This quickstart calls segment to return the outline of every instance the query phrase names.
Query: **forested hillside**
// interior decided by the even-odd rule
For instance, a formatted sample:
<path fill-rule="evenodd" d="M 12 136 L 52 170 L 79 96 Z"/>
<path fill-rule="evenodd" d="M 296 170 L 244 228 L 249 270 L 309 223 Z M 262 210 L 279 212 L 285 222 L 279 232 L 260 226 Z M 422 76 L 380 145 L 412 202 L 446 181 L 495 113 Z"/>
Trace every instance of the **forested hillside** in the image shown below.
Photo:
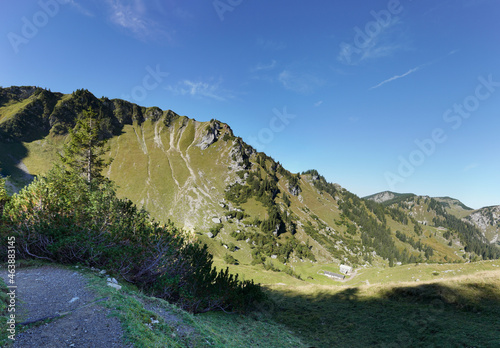
<path fill-rule="evenodd" d="M 427 225 L 430 224 L 437 227 L 446 228 L 448 230 L 444 236 L 451 241 L 453 235 L 461 241 L 468 249 L 485 258 L 495 257 L 497 253 L 496 243 L 498 238 L 498 233 L 500 229 L 499 221 L 498 206 L 492 207 L 486 207 L 478 210 L 474 210 L 466 206 L 458 200 L 448 197 L 438 197 L 434 198 L 426 196 L 419 196 L 412 194 L 404 194 L 382 193 L 367 197 L 368 200 L 379 200 L 385 206 L 394 209 L 398 209 L 413 217 Z M 379 199 L 385 197 L 386 199 Z"/>

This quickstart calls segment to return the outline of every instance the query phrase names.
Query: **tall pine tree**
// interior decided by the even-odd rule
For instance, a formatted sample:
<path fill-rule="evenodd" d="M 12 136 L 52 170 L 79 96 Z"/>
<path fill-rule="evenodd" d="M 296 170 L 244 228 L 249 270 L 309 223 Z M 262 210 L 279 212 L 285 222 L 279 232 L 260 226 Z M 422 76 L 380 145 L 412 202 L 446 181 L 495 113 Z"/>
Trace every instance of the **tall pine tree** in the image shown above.
<path fill-rule="evenodd" d="M 70 130 L 70 141 L 64 148 L 64 152 L 61 159 L 67 170 L 83 176 L 89 184 L 94 183 L 102 183 L 105 179 L 101 171 L 110 164 L 112 159 L 106 161 L 103 157 L 109 149 L 106 147 L 107 141 L 100 133 L 101 121 L 96 113 L 89 107 L 77 121 L 74 129 Z"/>

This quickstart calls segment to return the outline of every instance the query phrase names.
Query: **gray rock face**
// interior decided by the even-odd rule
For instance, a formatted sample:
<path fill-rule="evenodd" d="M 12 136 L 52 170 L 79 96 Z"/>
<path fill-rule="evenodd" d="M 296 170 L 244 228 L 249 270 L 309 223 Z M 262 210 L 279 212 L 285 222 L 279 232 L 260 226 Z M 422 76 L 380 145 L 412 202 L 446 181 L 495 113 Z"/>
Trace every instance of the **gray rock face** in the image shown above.
<path fill-rule="evenodd" d="M 292 186 L 290 187 L 289 185 L 289 193 L 293 195 L 294 196 L 298 196 L 300 194 L 301 190 L 299 186 L 297 184 L 296 186 Z"/>
<path fill-rule="evenodd" d="M 483 208 L 473 213 L 467 217 L 467 221 L 468 220 L 478 226 L 479 228 L 484 229 L 489 225 L 493 226 L 499 222 L 500 222 L 500 205 L 495 207 L 491 207 Z"/>
<path fill-rule="evenodd" d="M 4 89 L 7 92 L 17 95 L 18 98 L 23 99 L 29 98 L 36 91 L 36 87 L 30 86 L 11 86 L 13 87 L 8 87 Z"/>
<path fill-rule="evenodd" d="M 209 146 L 218 140 L 220 125 L 218 122 L 212 122 L 210 126 L 208 126 L 207 134 L 204 135 L 200 142 L 197 146 L 198 146 L 203 150 L 207 149 Z"/>
<path fill-rule="evenodd" d="M 492 206 L 479 209 L 465 218 L 463 220 L 473 224 L 479 228 L 483 232 L 483 236 L 490 225 L 496 228 L 498 232 L 500 229 L 500 206 Z M 495 243 L 498 239 L 498 233 L 497 236 L 494 236 L 490 243 Z"/>
<path fill-rule="evenodd" d="M 162 116 L 163 115 L 163 111 L 159 108 L 157 107 L 153 107 L 144 114 L 145 121 L 146 120 L 150 120 L 154 122 L 158 121 Z"/>
<path fill-rule="evenodd" d="M 248 146 L 243 147 L 241 141 L 235 141 L 234 145 L 229 154 L 230 158 L 231 157 L 238 168 L 239 171 L 239 167 L 244 161 L 244 157 L 249 158 L 255 151 L 252 147 Z"/>
<path fill-rule="evenodd" d="M 396 196 L 392 193 L 388 191 L 387 191 L 379 194 L 374 197 L 373 198 L 374 201 L 378 203 L 382 203 L 384 202 L 392 199 Z"/>
<path fill-rule="evenodd" d="M 281 227 L 281 223 L 278 223 L 276 226 L 275 230 L 273 231 L 273 235 L 276 236 L 277 236 L 279 231 Z"/>

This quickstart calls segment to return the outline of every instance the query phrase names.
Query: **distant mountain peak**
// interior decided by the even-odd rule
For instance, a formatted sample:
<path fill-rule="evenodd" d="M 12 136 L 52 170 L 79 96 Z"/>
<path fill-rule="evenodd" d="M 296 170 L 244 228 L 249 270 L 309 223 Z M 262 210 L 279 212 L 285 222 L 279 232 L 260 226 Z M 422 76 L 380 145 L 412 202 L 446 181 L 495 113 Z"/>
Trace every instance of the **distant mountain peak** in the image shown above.
<path fill-rule="evenodd" d="M 384 191 L 369 196 L 363 197 L 365 199 L 374 201 L 378 203 L 384 203 L 393 200 L 402 196 L 414 196 L 414 194 L 404 193 L 398 193 L 390 191 Z"/>

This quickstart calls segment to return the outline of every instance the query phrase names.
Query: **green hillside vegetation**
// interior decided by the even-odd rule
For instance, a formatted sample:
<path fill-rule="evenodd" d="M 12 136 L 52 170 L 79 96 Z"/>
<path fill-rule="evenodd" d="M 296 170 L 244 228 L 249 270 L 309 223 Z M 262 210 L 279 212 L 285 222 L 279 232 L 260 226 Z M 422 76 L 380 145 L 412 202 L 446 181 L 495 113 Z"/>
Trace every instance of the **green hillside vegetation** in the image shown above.
<path fill-rule="evenodd" d="M 240 315 L 236 313 L 213 312 L 201 313 L 197 315 L 187 312 L 178 306 L 156 297 L 149 296 L 131 283 L 121 282 L 122 288 L 119 292 L 106 285 L 106 277 L 100 274 L 98 269 L 92 270 L 81 265 L 71 266 L 58 266 L 67 268 L 74 272 L 80 272 L 87 278 L 90 284 L 90 288 L 107 301 L 101 302 L 121 321 L 126 342 L 130 343 L 137 347 L 249 347 L 257 346 L 266 347 L 287 347 L 294 348 L 307 346 L 301 339 L 291 332 L 286 326 L 274 322 L 269 316 L 265 316 L 260 312 L 254 312 L 250 315 Z M 7 322 L 8 310 L 8 289 L 0 278 L 0 317 L 3 322 Z M 5 347 L 11 347 L 11 341 L 7 337 L 7 332 L 2 325 L 2 330 L 0 334 L 0 346 Z M 46 262 L 22 261 L 17 268 L 44 266 Z M 16 330 L 18 334 L 30 327 L 20 325 Z"/>
<path fill-rule="evenodd" d="M 21 188 L 31 179 L 20 168 L 26 168 L 31 174 L 42 175 L 48 171 L 69 139 L 69 131 L 89 107 L 96 111 L 100 136 L 110 147 L 103 159 L 114 159 L 102 174 L 116 183 L 116 197 L 126 198 L 145 209 L 160 223 L 166 224 L 170 221 L 184 229 L 191 238 L 198 238 L 214 256 L 214 261 L 223 265 L 227 253 L 237 261 L 235 273 L 246 272 L 253 267 L 258 272 L 263 269 L 285 272 L 303 280 L 311 276 L 307 270 L 317 264 L 335 264 L 346 263 L 356 267 L 391 265 L 419 262 L 460 262 L 498 257 L 476 230 L 470 229 L 459 221 L 452 221 L 440 211 L 429 210 L 425 198 L 410 206 L 409 202 L 415 199 L 413 195 L 396 195 L 393 201 L 380 204 L 359 198 L 336 184 L 328 183 L 315 169 L 293 175 L 278 162 L 263 153 L 258 153 L 233 134 L 228 126 L 216 120 L 201 122 L 154 107 L 145 108 L 119 99 L 97 98 L 84 89 L 65 95 L 31 87 L 11 87 L 0 90 L 2 105 L 19 106 L 0 127 L 1 146 L 7 150 L 0 155 L 3 165 L 2 174 L 9 175 L 7 186 L 10 191 Z M 27 137 L 32 118 L 43 124 L 39 128 L 44 133 Z M 234 252 L 226 249 L 231 243 L 237 247 Z M 26 106 L 34 103 L 41 105 L 38 109 Z M 221 225 L 212 222 L 213 218 L 221 220 Z M 7 131 L 13 127 L 17 129 L 12 135 Z M 214 238 L 206 237 L 209 231 Z"/>
<path fill-rule="evenodd" d="M 170 341 L 171 329 L 146 334 L 138 321 L 120 314 L 141 332 L 131 331 L 142 340 L 156 344 L 205 345 L 196 339 L 207 336 L 209 345 L 231 346 L 230 336 L 242 336 L 234 346 L 271 346 L 281 333 L 290 346 L 386 346 L 394 343 L 404 346 L 428 346 L 442 341 L 461 346 L 496 346 L 495 313 L 499 309 L 497 273 L 472 274 L 479 271 L 495 272 L 500 255 L 500 249 L 490 243 L 475 225 L 461 219 L 469 208 L 450 198 L 435 199 L 411 194 L 396 194 L 382 203 L 360 198 L 335 183 L 330 183 L 314 169 L 293 174 L 268 155 L 260 153 L 234 135 L 229 126 L 214 119 L 204 123 L 154 107 L 147 108 L 118 99 L 97 98 L 85 89 L 65 95 L 34 87 L 0 88 L 0 165 L 2 176 L 0 183 L 1 235 L 16 235 L 19 258 L 44 260 L 69 265 L 78 264 L 106 269 L 127 284 L 128 289 L 165 300 L 194 314 L 181 314 L 198 332 L 192 341 Z M 324 271 L 339 273 L 340 263 L 352 266 L 356 272 L 341 282 L 326 277 Z M 262 329 L 269 322 L 268 339 L 254 336 L 249 331 Z M 119 298 L 127 306 L 144 313 L 130 298 Z M 91 138 L 77 144 L 75 134 L 86 131 Z M 96 148 L 81 152 L 77 150 L 90 143 Z M 249 315 L 236 318 L 223 311 Z M 438 316 L 434 314 L 436 301 L 440 301 Z M 236 330 L 230 323 L 235 321 L 243 325 Z M 479 337 L 481 324 L 486 333 Z M 465 325 L 472 317 L 475 325 Z M 421 331 L 416 323 L 424 321 Z M 451 276 L 468 276 L 450 280 Z"/>
<path fill-rule="evenodd" d="M 447 212 L 459 218 L 463 218 L 469 214 L 474 210 L 461 202 L 457 200 L 450 197 L 436 197 L 433 199 L 441 203 Z"/>
<path fill-rule="evenodd" d="M 177 303 L 183 308 L 196 313 L 217 310 L 246 311 L 254 302 L 264 298 L 260 288 L 251 281 L 240 281 L 237 276 L 213 268 L 212 255 L 208 253 L 207 247 L 189 239 L 189 237 L 171 223 L 161 225 L 150 218 L 146 210 L 137 208 L 129 199 L 118 199 L 112 182 L 100 174 L 107 164 L 101 157 L 105 143 L 100 140 L 99 122 L 95 122 L 95 113 L 90 109 L 78 119 L 76 128 L 70 132 L 70 142 L 64 148 L 61 163 L 57 165 L 44 176 L 40 176 L 14 196 L 6 198 L 4 186 L 5 180 L 1 180 L 0 199 L 2 211 L 0 230 L 2 237 L 16 237 L 16 258 L 45 260 L 65 264 L 81 263 L 89 267 L 105 268 L 150 294 Z M 0 249 L 1 258 L 7 259 L 7 249 L 5 245 Z"/>
<path fill-rule="evenodd" d="M 395 212 L 403 210 L 404 214 L 399 217 L 405 219 L 407 214 L 414 220 L 422 221 L 427 225 L 443 228 L 447 230 L 443 235 L 450 243 L 453 243 L 453 237 L 457 238 L 464 247 L 465 252 L 473 252 L 476 256 L 480 256 L 484 259 L 495 259 L 500 257 L 500 250 L 496 247 L 488 243 L 488 241 L 477 227 L 464 221 L 449 211 L 451 206 L 449 202 L 455 200 L 449 199 L 436 199 L 428 197 L 422 197 L 418 196 L 406 197 L 401 196 L 396 202 L 390 201 L 384 202 L 384 205 L 389 206 Z M 471 210 L 462 204 L 455 203 L 454 204 L 464 210 Z"/>
<path fill-rule="evenodd" d="M 1 119 L 0 117 L 0 123 L 4 123 L 8 122 L 13 119 L 15 115 L 16 115 L 30 103 L 32 101 L 29 99 L 25 99 L 24 101 L 18 102 L 12 101 L 6 105 L 1 107 L 0 110 Z"/>

